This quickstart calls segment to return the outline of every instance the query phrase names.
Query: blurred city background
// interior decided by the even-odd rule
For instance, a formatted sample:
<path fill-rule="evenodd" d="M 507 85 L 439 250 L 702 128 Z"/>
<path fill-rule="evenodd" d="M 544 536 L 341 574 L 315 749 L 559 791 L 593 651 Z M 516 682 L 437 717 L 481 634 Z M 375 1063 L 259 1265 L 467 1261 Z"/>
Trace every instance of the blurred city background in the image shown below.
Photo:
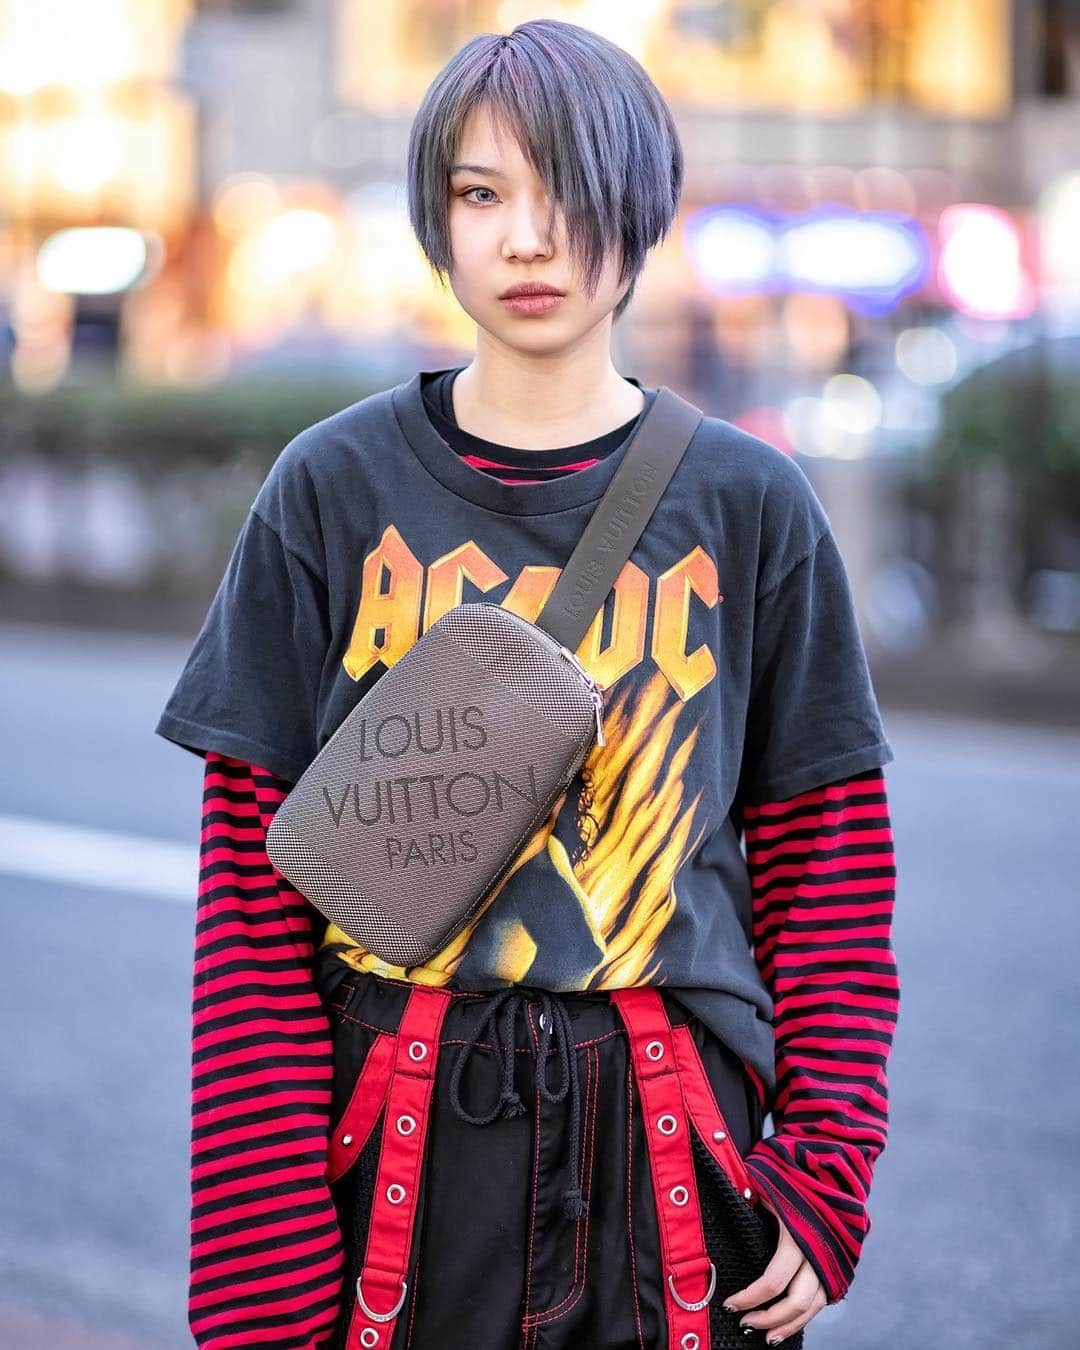
<path fill-rule="evenodd" d="M 615 366 L 651 385 L 663 383 L 795 456 L 826 507 L 846 560 L 895 762 L 886 772 L 896 829 L 901 1022 L 892 1064 L 893 1138 L 877 1169 L 873 1229 L 850 1298 L 813 1320 L 807 1345 L 839 1348 L 1046 1347 L 1075 1337 L 1071 1264 L 1080 1198 L 1075 1050 L 1080 709 L 1080 2 L 1070 0 L 617 0 L 542 5 L 451 0 L 0 0 L 0 720 L 7 770 L 0 785 L 0 908 L 5 932 L 0 1261 L 0 1344 L 13 1350 L 169 1350 L 186 1344 L 188 1000 L 202 764 L 151 736 L 260 481 L 287 440 L 309 423 L 414 373 L 469 361 L 473 322 L 433 280 L 406 219 L 403 177 L 410 120 L 434 75 L 468 38 L 536 17 L 562 18 L 605 34 L 640 59 L 674 110 L 688 162 L 681 213 L 612 334 Z"/>

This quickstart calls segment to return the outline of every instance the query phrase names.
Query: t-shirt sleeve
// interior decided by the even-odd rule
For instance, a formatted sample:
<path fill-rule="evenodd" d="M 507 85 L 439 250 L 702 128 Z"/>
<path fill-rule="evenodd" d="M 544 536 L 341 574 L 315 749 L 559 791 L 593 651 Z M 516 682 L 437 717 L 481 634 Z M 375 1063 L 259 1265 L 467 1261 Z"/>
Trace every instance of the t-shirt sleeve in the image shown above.
<path fill-rule="evenodd" d="M 742 800 L 757 803 L 784 798 L 894 760 L 894 753 L 886 738 L 857 621 L 849 579 L 831 528 L 826 524 L 809 551 L 764 592 L 756 596 L 751 684 L 740 789 Z"/>
<path fill-rule="evenodd" d="M 294 784 L 317 753 L 317 714 L 322 671 L 331 642 L 327 584 L 252 507 L 241 529 L 222 579 L 184 667 L 155 727 L 155 733 L 198 755 L 210 750 L 258 764 Z"/>

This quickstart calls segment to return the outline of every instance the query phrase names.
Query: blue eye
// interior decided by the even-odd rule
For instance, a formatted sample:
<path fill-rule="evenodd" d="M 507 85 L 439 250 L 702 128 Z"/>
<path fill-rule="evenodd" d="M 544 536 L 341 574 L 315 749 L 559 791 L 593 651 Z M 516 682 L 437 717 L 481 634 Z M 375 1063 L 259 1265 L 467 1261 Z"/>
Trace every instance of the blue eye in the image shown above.
<path fill-rule="evenodd" d="M 463 199 L 467 199 L 470 193 L 475 192 L 491 192 L 495 196 L 492 189 L 485 187 L 473 187 L 459 194 Z M 472 203 L 479 205 L 484 203 Z"/>

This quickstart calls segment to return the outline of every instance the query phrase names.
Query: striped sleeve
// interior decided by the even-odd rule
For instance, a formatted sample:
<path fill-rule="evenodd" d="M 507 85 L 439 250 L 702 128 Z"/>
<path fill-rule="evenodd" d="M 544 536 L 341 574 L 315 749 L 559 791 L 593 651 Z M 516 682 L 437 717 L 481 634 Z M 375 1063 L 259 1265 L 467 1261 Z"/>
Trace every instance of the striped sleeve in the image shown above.
<path fill-rule="evenodd" d="M 325 1178 L 332 1075 L 331 1030 L 312 974 L 313 926 L 308 902 L 274 869 L 265 852 L 266 829 L 291 785 L 262 768 L 210 751 L 206 755 L 195 938 L 192 1013 L 190 1277 L 188 1319 L 196 1345 L 211 1350 L 233 1347 L 311 1350 L 329 1340 L 337 1315 L 344 1258 L 336 1211 Z"/>
<path fill-rule="evenodd" d="M 821 1280 L 830 1304 L 845 1297 L 871 1223 L 867 1207 L 875 1160 L 886 1144 L 888 1117 L 886 1068 L 899 1008 L 899 979 L 891 938 L 896 876 L 893 842 L 883 772 L 877 767 L 784 800 L 743 808 L 747 861 L 752 884 L 754 952 L 773 1001 L 777 1092 L 772 1108 L 774 1133 L 757 1141 L 745 1161 Z"/>

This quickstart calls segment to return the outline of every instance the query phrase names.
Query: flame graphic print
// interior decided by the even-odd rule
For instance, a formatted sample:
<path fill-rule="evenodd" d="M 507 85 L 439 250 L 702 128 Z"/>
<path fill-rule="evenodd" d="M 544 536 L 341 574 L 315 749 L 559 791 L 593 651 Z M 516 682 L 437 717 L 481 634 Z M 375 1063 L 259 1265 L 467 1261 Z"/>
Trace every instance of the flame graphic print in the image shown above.
<path fill-rule="evenodd" d="M 663 983 L 662 962 L 656 948 L 678 905 L 674 881 L 680 865 L 698 846 L 705 825 L 694 834 L 694 815 L 701 793 L 684 801 L 684 775 L 698 735 L 696 724 L 678 740 L 677 725 L 683 704 L 660 671 L 636 688 L 631 685 L 605 705 L 605 746 L 593 745 L 578 777 L 555 804 L 547 821 L 536 831 L 477 916 L 425 965 L 401 967 L 382 960 L 330 923 L 322 942 L 339 946 L 339 958 L 356 969 L 427 984 L 446 984 L 457 974 L 466 989 L 474 975 L 568 991 Z M 587 784 L 587 810 L 577 811 L 578 787 Z"/>

